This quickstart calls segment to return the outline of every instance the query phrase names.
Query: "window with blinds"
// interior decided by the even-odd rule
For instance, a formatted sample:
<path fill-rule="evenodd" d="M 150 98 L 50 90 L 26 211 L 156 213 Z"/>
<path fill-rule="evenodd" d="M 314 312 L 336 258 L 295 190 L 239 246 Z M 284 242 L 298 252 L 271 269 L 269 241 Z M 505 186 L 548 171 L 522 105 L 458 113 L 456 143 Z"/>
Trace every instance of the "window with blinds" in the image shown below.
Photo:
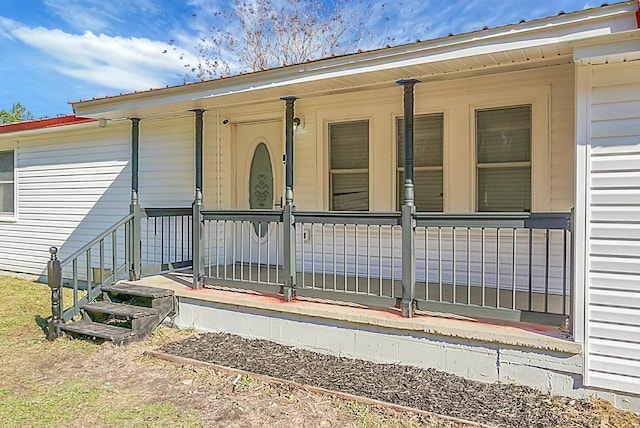
<path fill-rule="evenodd" d="M 476 111 L 477 181 L 477 211 L 500 212 L 531 212 L 531 151 L 532 129 L 532 110 L 531 105 L 526 105 Z"/>
<path fill-rule="evenodd" d="M 9 151 L 0 151 L 0 215 L 10 215 L 14 214 L 14 194 L 15 190 L 14 167 L 14 150 Z"/>
<path fill-rule="evenodd" d="M 414 116 L 414 189 L 416 210 L 423 212 L 443 212 L 443 147 L 444 125 L 444 113 Z M 405 151 L 404 118 L 398 118 L 396 127 L 397 133 L 397 206 L 399 210 L 404 200 L 404 173 Z"/>
<path fill-rule="evenodd" d="M 369 211 L 369 121 L 359 121 L 329 124 L 330 175 L 330 209 L 341 211 Z"/>

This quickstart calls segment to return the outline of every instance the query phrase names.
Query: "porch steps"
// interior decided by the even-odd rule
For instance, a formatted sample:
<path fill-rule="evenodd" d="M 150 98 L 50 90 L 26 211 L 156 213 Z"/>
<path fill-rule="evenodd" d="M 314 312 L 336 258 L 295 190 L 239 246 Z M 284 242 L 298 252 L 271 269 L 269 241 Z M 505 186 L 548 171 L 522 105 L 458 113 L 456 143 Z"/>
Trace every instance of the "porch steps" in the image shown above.
<path fill-rule="evenodd" d="M 177 307 L 173 291 L 151 287 L 119 283 L 102 287 L 102 300 L 91 302 L 81 307 L 82 320 L 66 323 L 61 326 L 61 330 L 75 337 L 81 337 L 106 340 L 119 345 L 146 338 L 166 317 L 174 315 Z"/>

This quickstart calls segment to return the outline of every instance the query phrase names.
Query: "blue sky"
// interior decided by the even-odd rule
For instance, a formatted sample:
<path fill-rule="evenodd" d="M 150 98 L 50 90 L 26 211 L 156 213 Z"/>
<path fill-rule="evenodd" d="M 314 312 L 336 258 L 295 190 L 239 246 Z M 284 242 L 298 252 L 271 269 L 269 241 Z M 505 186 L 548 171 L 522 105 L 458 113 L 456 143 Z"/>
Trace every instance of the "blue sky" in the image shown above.
<path fill-rule="evenodd" d="M 195 58 L 199 38 L 210 23 L 205 12 L 217 7 L 223 7 L 232 1 L 215 0 L 3 0 L 0 12 L 0 109 L 8 109 L 18 100 L 29 109 L 36 118 L 71 113 L 70 101 L 179 84 L 185 80 L 185 64 Z M 601 1 L 585 0 L 425 0 L 413 1 L 372 2 L 385 5 L 383 14 L 390 19 L 390 34 L 396 44 L 477 30 L 485 26 L 491 27 L 554 15 L 561 11 L 570 12 L 600 5 Z M 374 14 L 369 20 L 374 27 L 383 17 Z"/>

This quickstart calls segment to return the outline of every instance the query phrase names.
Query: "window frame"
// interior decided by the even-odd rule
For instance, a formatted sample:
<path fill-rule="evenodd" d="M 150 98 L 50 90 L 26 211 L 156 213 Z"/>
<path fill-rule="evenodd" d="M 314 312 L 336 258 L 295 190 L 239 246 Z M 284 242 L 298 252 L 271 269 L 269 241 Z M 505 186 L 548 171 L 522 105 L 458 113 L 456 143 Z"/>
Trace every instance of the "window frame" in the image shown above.
<path fill-rule="evenodd" d="M 447 115 L 445 109 L 430 111 L 418 113 L 414 113 L 414 126 L 416 117 L 427 116 L 442 115 L 442 157 L 440 166 L 415 166 L 415 154 L 414 157 L 414 173 L 419 172 L 440 171 L 442 176 L 442 211 L 427 211 L 430 212 L 446 212 L 446 202 L 445 181 L 446 177 L 445 172 L 445 160 L 447 153 L 446 137 L 447 139 L 446 128 Z M 400 211 L 402 206 L 404 197 L 399 178 L 400 172 L 404 173 L 405 168 L 398 166 L 400 160 L 398 157 L 399 141 L 398 137 L 400 130 L 398 126 L 399 120 L 404 118 L 403 114 L 393 116 L 393 123 L 394 139 L 395 143 L 393 156 L 395 169 L 394 178 L 395 183 L 394 190 L 394 204 L 397 211 Z M 415 134 L 414 136 L 414 155 L 415 153 Z M 414 184 L 414 198 L 415 196 L 415 182 Z"/>
<path fill-rule="evenodd" d="M 370 175 L 372 156 L 372 118 L 368 117 L 353 118 L 338 120 L 326 120 L 327 152 L 326 162 L 327 180 L 327 194 L 328 210 L 333 212 L 333 175 L 340 174 L 358 174 L 367 173 L 367 193 L 368 205 L 366 210 L 353 212 L 371 212 L 371 173 Z M 331 125 L 354 123 L 357 122 L 366 122 L 368 131 L 367 151 L 368 155 L 368 161 L 367 168 L 350 168 L 332 169 Z"/>
<path fill-rule="evenodd" d="M 480 170 L 492 170 L 512 168 L 529 168 L 530 189 L 529 200 L 529 211 L 522 212 L 533 212 L 533 192 L 532 188 L 533 180 L 533 145 L 534 141 L 533 136 L 533 105 L 529 103 L 516 105 L 507 105 L 498 107 L 475 109 L 472 117 L 475 134 L 474 148 L 475 150 L 475 166 L 474 173 L 476 185 L 475 188 L 475 210 L 478 212 L 506 212 L 504 211 L 480 211 L 479 206 L 479 199 L 478 194 L 479 188 L 478 181 L 478 177 Z M 511 109 L 525 108 L 528 107 L 530 115 L 529 118 L 529 160 L 527 161 L 486 162 L 480 163 L 477 158 L 478 154 L 478 113 L 482 112 L 506 110 Z"/>
<path fill-rule="evenodd" d="M 0 147 L 0 153 L 7 152 L 13 152 L 13 181 L 0 181 L 4 184 L 9 183 L 13 183 L 13 212 L 9 213 L 0 212 L 0 222 L 13 222 L 17 221 L 18 209 L 18 191 L 17 168 L 17 150 L 15 146 L 13 147 Z"/>
<path fill-rule="evenodd" d="M 469 148 L 471 156 L 471 200 L 473 212 L 479 212 L 478 207 L 477 157 L 477 133 L 475 112 L 479 110 L 498 109 L 527 105 L 531 105 L 531 154 L 530 158 L 531 186 L 531 212 L 551 212 L 551 131 L 551 85 L 546 85 L 539 86 L 515 91 L 508 97 L 504 91 L 483 93 L 483 97 L 492 101 L 486 103 L 474 102 L 469 102 Z"/>

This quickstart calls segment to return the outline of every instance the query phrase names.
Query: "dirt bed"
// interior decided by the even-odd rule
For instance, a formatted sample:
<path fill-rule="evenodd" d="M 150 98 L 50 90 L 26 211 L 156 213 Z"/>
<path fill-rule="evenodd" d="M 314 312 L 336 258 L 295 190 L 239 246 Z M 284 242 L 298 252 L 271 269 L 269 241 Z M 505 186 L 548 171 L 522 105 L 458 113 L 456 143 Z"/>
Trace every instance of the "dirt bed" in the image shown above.
<path fill-rule="evenodd" d="M 284 346 L 264 340 L 251 340 L 228 334 L 216 334 L 209 333 L 196 335 L 163 346 L 162 350 L 169 354 L 217 364 L 259 374 L 338 391 L 482 423 L 507 427 L 600 427 L 602 422 L 594 413 L 591 402 L 551 396 L 526 387 L 496 383 L 491 384 L 473 381 L 439 371 L 391 364 L 377 364 L 366 361 L 332 356 Z"/>

